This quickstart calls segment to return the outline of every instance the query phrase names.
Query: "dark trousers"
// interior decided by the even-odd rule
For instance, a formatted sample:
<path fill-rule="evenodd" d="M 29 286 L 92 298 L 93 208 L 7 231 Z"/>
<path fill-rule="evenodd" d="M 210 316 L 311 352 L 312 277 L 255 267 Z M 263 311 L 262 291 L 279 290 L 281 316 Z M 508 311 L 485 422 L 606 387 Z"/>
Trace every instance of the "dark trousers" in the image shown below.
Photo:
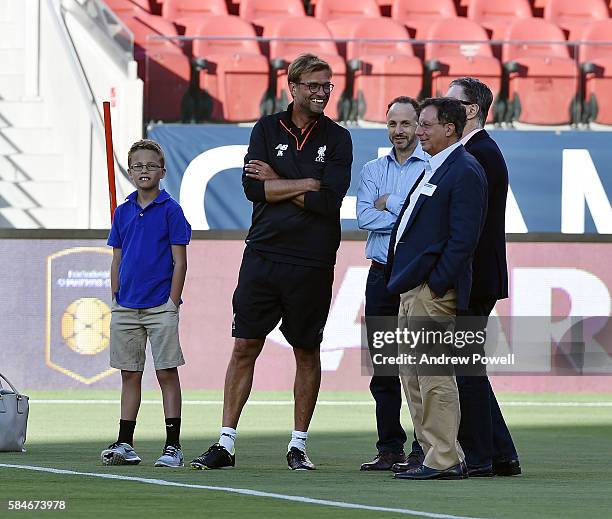
<path fill-rule="evenodd" d="M 400 418 L 402 399 L 402 390 L 399 376 L 373 376 L 370 383 L 370 391 L 376 403 L 376 416 L 378 439 L 376 446 L 379 452 L 402 452 L 407 438 L 406 434 L 400 423 Z M 389 293 L 386 287 L 383 270 L 371 267 L 367 278 L 365 316 L 393 316 L 397 317 L 399 309 L 399 296 Z M 422 450 L 415 438 L 413 442 L 413 449 Z"/>
<path fill-rule="evenodd" d="M 468 466 L 473 467 L 489 466 L 494 462 L 517 459 L 518 455 L 510 433 L 504 419 L 488 378 L 486 374 L 482 376 L 457 376 L 457 383 L 460 397 L 461 417 L 458 439 L 463 449 Z M 479 327 L 485 328 L 490 314 L 495 304 L 496 300 L 490 300 L 475 303 L 471 302 L 469 309 L 460 314 L 472 317 L 482 317 L 482 322 Z"/>

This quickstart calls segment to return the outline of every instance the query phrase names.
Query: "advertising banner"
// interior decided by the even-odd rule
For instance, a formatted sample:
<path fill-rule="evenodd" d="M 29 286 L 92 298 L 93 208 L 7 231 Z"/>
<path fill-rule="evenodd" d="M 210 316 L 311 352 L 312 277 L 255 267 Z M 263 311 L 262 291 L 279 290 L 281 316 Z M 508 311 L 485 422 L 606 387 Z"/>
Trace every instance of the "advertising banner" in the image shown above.
<path fill-rule="evenodd" d="M 545 232 L 612 234 L 612 209 L 610 202 L 612 191 L 612 151 L 609 132 L 551 131 L 497 131 L 489 132 L 499 145 L 508 164 L 510 184 L 506 215 L 506 233 Z M 251 218 L 251 205 L 245 197 L 241 186 L 241 171 L 252 128 L 232 125 L 170 125 L 154 125 L 148 132 L 149 137 L 160 142 L 166 154 L 167 170 L 164 186 L 183 207 L 187 217 L 194 229 L 248 229 Z M 341 211 L 343 230 L 356 230 L 356 198 L 362 166 L 368 161 L 388 152 L 390 146 L 385 128 L 374 129 L 350 128 L 353 144 L 352 180 Z"/>
<path fill-rule="evenodd" d="M 49 240 L 6 239 L 0 259 L 0 268 L 6 273 L 3 288 L 3 318 L 0 322 L 0 369 L 20 388 L 43 389 L 120 387 L 120 375 L 108 366 L 110 307 L 110 251 L 101 240 Z M 589 340 L 581 341 L 581 355 L 589 361 L 564 372 L 564 376 L 554 375 L 555 356 L 550 356 L 537 366 L 488 366 L 497 387 L 508 390 L 611 391 L 612 337 L 608 319 L 611 315 L 612 243 L 552 243 L 514 242 L 508 244 L 510 298 L 499 302 L 494 312 L 501 324 L 499 337 L 509 354 L 525 355 L 531 342 L 548 342 L 551 352 L 564 342 L 578 320 L 588 332 Z M 245 244 L 239 240 L 194 240 L 188 247 L 188 272 L 180 315 L 181 342 L 187 364 L 179 370 L 184 388 L 221 389 L 233 343 L 231 332 L 232 312 L 231 301 Z M 363 368 L 361 319 L 363 314 L 365 284 L 369 266 L 363 255 L 364 243 L 360 241 L 343 241 L 338 254 L 332 303 L 322 346 L 323 390 L 367 390 L 369 378 Z M 254 388 L 265 390 L 287 390 L 292 387 L 295 368 L 293 352 L 277 328 L 270 335 L 257 365 Z M 540 337 L 524 337 L 530 328 L 523 323 L 535 318 L 548 318 L 549 326 L 538 326 Z M 144 382 L 146 387 L 157 387 L 149 358 Z"/>

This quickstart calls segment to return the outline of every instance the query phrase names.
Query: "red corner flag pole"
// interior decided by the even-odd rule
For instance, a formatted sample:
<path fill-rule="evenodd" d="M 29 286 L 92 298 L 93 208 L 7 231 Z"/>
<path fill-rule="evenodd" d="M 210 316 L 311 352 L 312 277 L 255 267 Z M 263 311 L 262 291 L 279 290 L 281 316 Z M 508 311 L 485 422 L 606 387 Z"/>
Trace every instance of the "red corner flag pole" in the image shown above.
<path fill-rule="evenodd" d="M 108 180 L 110 203 L 111 224 L 113 222 L 115 209 L 116 209 L 117 205 L 114 163 L 114 159 L 111 122 L 110 102 L 106 101 L 103 103 L 106 151 Z"/>

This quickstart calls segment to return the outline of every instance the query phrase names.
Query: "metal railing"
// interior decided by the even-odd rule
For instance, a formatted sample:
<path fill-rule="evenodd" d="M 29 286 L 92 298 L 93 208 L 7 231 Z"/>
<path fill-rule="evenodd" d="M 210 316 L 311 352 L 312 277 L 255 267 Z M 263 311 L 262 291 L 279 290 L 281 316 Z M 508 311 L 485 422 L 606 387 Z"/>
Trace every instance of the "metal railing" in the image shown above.
<path fill-rule="evenodd" d="M 55 14 L 56 26 L 67 53 L 72 57 L 70 61 L 73 66 L 73 71 L 83 98 L 88 108 L 91 125 L 91 131 L 99 145 L 104 146 L 104 127 L 103 116 L 77 50 L 66 24 L 66 14 L 69 13 L 77 19 L 86 27 L 103 35 L 102 44 L 112 58 L 119 66 L 124 67 L 127 73 L 129 65 L 133 60 L 134 43 L 132 34 L 106 5 L 100 0 L 61 0 L 57 2 L 49 0 L 50 4 L 50 12 Z M 124 178 L 129 179 L 128 175 L 115 153 L 116 168 L 120 171 Z"/>

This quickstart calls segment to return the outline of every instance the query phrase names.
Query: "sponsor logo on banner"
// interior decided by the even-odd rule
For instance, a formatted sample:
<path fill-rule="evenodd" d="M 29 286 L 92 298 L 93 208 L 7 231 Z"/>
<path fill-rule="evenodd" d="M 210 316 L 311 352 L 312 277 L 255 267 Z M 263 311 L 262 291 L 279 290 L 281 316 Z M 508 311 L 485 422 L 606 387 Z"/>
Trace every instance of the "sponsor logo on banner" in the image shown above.
<path fill-rule="evenodd" d="M 47 258 L 46 342 L 45 349 L 45 362 L 48 367 L 76 380 L 84 384 L 91 384 L 115 372 L 114 368 L 109 368 L 109 357 L 108 350 L 110 338 L 110 275 L 109 266 L 112 253 L 109 249 L 96 247 L 76 247 L 58 251 Z"/>

